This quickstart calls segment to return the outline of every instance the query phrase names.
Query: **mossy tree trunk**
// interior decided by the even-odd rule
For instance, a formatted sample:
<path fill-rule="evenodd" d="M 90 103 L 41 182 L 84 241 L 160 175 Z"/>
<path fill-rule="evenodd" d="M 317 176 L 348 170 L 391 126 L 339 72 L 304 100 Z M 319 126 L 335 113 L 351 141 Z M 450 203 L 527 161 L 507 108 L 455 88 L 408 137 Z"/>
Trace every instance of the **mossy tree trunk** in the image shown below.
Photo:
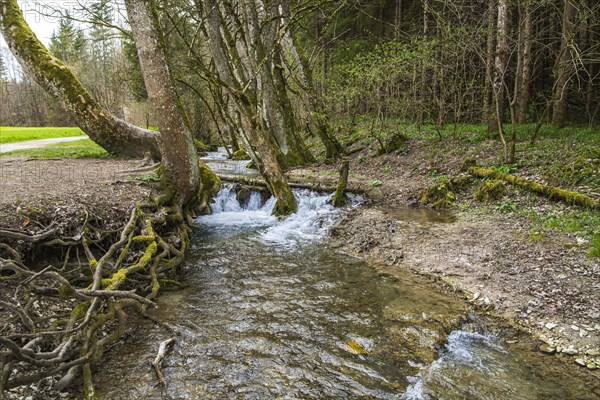
<path fill-rule="evenodd" d="M 154 1 L 148 0 L 126 0 L 125 4 L 136 44 L 139 59 L 149 99 L 154 109 L 155 116 L 161 132 L 160 148 L 162 156 L 163 170 L 163 182 L 166 190 L 167 200 L 183 205 L 195 200 L 201 185 L 200 178 L 199 162 L 190 131 L 184 119 L 184 113 L 172 79 L 167 61 L 163 37 Z"/>
<path fill-rule="evenodd" d="M 600 202 L 586 195 L 556 187 L 544 185 L 530 180 L 513 175 L 475 166 L 471 166 L 468 171 L 475 176 L 482 178 L 490 178 L 504 181 L 516 186 L 526 189 L 530 191 L 547 197 L 550 199 L 560 201 L 570 205 L 575 205 L 590 209 L 600 210 Z"/>
<path fill-rule="evenodd" d="M 349 160 L 348 156 L 342 156 L 342 162 L 339 173 L 340 176 L 336 191 L 332 199 L 332 202 L 335 207 L 340 207 L 346 205 L 347 203 L 346 189 L 348 184 L 349 170 Z"/>
<path fill-rule="evenodd" d="M 289 76 L 294 79 L 300 88 L 301 105 L 306 113 L 310 115 L 316 127 L 316 132 L 326 151 L 325 155 L 327 159 L 336 158 L 345 152 L 344 148 L 335 137 L 332 133 L 327 114 L 325 110 L 326 108 L 322 98 L 318 98 L 312 74 L 311 68 L 307 67 L 297 48 L 295 40 L 290 28 L 290 20 L 292 16 L 289 0 L 281 0 L 281 19 L 285 30 L 281 42 L 281 52 L 286 54 L 279 55 L 282 61 L 286 60 L 286 56 L 291 57 L 293 65 L 287 67 Z"/>
<path fill-rule="evenodd" d="M 45 91 L 56 99 L 64 107 L 73 114 L 79 126 L 91 139 L 110 153 L 135 157 L 142 157 L 148 152 L 156 159 L 160 158 L 159 141 L 159 133 L 137 127 L 118 118 L 93 98 L 67 66 L 51 54 L 41 43 L 26 23 L 16 0 L 0 0 L 0 27 L 3 36 L 13 54 L 25 70 Z"/>

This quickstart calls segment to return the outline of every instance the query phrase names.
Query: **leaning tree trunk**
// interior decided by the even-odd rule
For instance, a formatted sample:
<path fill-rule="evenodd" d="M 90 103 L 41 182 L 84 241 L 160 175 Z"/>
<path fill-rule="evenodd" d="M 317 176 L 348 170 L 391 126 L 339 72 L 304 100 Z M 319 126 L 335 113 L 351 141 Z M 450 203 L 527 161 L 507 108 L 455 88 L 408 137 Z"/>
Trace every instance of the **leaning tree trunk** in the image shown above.
<path fill-rule="evenodd" d="M 561 43 L 559 54 L 556 61 L 553 72 L 555 82 L 553 88 L 553 102 L 552 123 L 557 126 L 561 127 L 565 125 L 567 117 L 568 107 L 567 103 L 569 82 L 571 78 L 573 59 L 573 44 L 575 28 L 574 23 L 574 18 L 576 10 L 575 0 L 565 0 L 564 10 L 563 15 Z"/>
<path fill-rule="evenodd" d="M 182 107 L 175 88 L 169 69 L 166 57 L 164 41 L 155 7 L 154 1 L 148 0 L 125 0 L 126 8 L 136 45 L 141 68 L 149 98 L 154 110 L 156 119 L 161 131 L 160 149 L 162 154 L 163 172 L 163 182 L 167 191 L 167 201 L 183 205 L 195 200 L 201 184 L 200 180 L 199 161 L 194 146 L 191 134 L 184 120 Z"/>
<path fill-rule="evenodd" d="M 289 0 L 281 0 L 282 19 L 285 31 L 281 42 L 282 60 L 286 60 L 286 56 L 291 57 L 293 65 L 289 68 L 289 74 L 296 82 L 300 88 L 300 96 L 302 105 L 306 108 L 306 113 L 310 115 L 316 127 L 316 133 L 324 146 L 326 152 L 325 156 L 327 159 L 336 158 L 344 153 L 344 148 L 331 132 L 325 105 L 322 98 L 318 98 L 312 74 L 312 69 L 306 66 L 297 48 L 294 37 L 290 29 L 291 10 L 289 4 Z"/>
<path fill-rule="evenodd" d="M 204 27 L 216 71 L 216 76 L 208 76 L 212 80 L 211 84 L 219 84 L 231 93 L 232 100 L 230 114 L 234 116 L 239 137 L 261 173 L 265 179 L 272 194 L 277 200 L 274 213 L 282 216 L 289 215 L 297 210 L 297 202 L 279 164 L 280 150 L 262 115 L 259 115 L 259 110 L 263 109 L 260 103 L 263 99 L 259 97 L 256 89 L 258 73 L 257 66 L 258 61 L 246 55 L 247 34 L 248 26 L 236 25 L 239 29 L 236 42 L 230 30 L 230 26 L 224 21 L 235 19 L 237 24 L 241 24 L 239 20 L 228 14 L 234 10 L 225 9 L 226 4 L 219 5 L 208 1 L 201 2 L 197 0 L 197 5 L 204 15 Z M 251 74 L 256 76 L 251 78 Z"/>
<path fill-rule="evenodd" d="M 42 45 L 26 23 L 16 0 L 0 0 L 0 29 L 12 53 L 32 78 L 48 93 L 73 114 L 80 128 L 96 143 L 111 153 L 136 157 L 142 157 L 148 152 L 156 159 L 161 158 L 158 143 L 160 135 L 156 132 L 140 128 L 117 118 L 91 96 L 67 66 L 55 57 Z"/>

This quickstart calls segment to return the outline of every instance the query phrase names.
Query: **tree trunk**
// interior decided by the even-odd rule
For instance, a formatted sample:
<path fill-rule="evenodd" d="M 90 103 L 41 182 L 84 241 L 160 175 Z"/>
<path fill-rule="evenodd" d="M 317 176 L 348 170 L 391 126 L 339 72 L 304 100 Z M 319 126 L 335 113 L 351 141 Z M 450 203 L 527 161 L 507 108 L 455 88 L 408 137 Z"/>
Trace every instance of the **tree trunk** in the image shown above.
<path fill-rule="evenodd" d="M 495 74 L 493 84 L 493 89 L 496 106 L 496 119 L 490 118 L 490 123 L 488 127 L 490 133 L 498 132 L 503 121 L 505 102 L 505 79 L 509 49 L 508 44 L 509 17 L 508 0 L 499 0 L 498 5 L 497 28 L 497 38 L 496 53 L 494 65 L 495 69 Z"/>
<path fill-rule="evenodd" d="M 420 94 L 419 105 L 419 112 L 418 110 L 416 125 L 418 130 L 419 130 L 424 121 L 424 117 L 425 109 L 427 103 L 428 97 L 426 89 L 429 85 L 427 81 L 427 69 L 425 64 L 421 68 Z M 423 0 L 423 41 L 426 43 L 428 39 L 429 29 L 429 0 Z M 434 79 L 434 86 L 436 83 Z"/>
<path fill-rule="evenodd" d="M 574 34 L 575 30 L 574 21 L 576 10 L 575 0 L 565 0 L 562 22 L 562 27 L 561 44 L 559 52 L 554 68 L 553 73 L 555 81 L 553 89 L 553 102 L 552 123 L 560 128 L 565 125 L 567 120 L 568 106 L 567 102 L 568 96 L 569 83 L 573 70 L 572 63 L 573 65 Z"/>
<path fill-rule="evenodd" d="M 181 205 L 185 205 L 196 199 L 201 185 L 198 157 L 194 147 L 192 137 L 183 117 L 183 111 L 167 63 L 164 42 L 154 2 L 149 0 L 126 0 L 125 2 L 130 23 L 135 40 L 139 59 L 149 99 L 154 109 L 154 114 L 161 131 L 160 149 L 162 154 L 163 172 L 163 182 L 167 191 L 167 202 Z"/>
<path fill-rule="evenodd" d="M 42 45 L 26 23 L 16 0 L 0 0 L 0 27 L 4 38 L 15 57 L 20 63 L 24 69 L 44 90 L 60 102 L 60 104 L 73 114 L 80 128 L 96 143 L 111 153 L 136 157 L 142 157 L 148 152 L 156 159 L 161 158 L 158 144 L 160 135 L 156 132 L 140 128 L 117 118 L 95 100 L 74 75 L 68 67 L 48 52 L 46 48 Z"/>
<path fill-rule="evenodd" d="M 298 73 L 296 74 L 290 69 L 291 76 L 295 77 L 301 90 L 301 97 L 306 109 L 314 121 L 319 138 L 324 146 L 326 151 L 326 158 L 328 159 L 337 157 L 344 152 L 343 147 L 330 132 L 331 131 L 323 99 L 318 97 L 314 83 L 311 68 L 307 67 L 299 53 L 293 36 L 289 29 L 291 14 L 288 0 L 281 0 L 283 14 L 282 19 L 286 30 L 282 40 L 282 51 L 290 55 L 295 65 L 294 65 Z M 285 59 L 285 55 L 281 56 Z"/>
<path fill-rule="evenodd" d="M 339 179 L 335 194 L 332 199 L 332 204 L 336 207 L 340 207 L 346 205 L 347 203 L 346 189 L 348 185 L 349 169 L 349 156 L 343 156 L 341 161 L 341 165 L 339 173 Z"/>
<path fill-rule="evenodd" d="M 519 80 L 520 86 L 519 90 L 518 113 L 518 123 L 522 124 L 526 122 L 528 114 L 530 96 L 529 91 L 531 75 L 532 55 L 532 36 L 533 32 L 532 11 L 532 7 L 530 2 L 526 0 L 521 13 L 523 20 L 520 25 L 522 30 L 521 36 L 522 40 L 521 61 L 519 75 Z"/>
<path fill-rule="evenodd" d="M 487 23 L 487 37 L 485 74 L 484 97 L 482 111 L 482 123 L 487 124 L 491 132 L 491 121 L 493 113 L 492 101 L 493 97 L 493 89 L 492 89 L 494 65 L 493 63 L 494 59 L 495 29 L 494 30 L 495 22 L 495 16 L 496 9 L 495 0 L 488 0 Z"/>
<path fill-rule="evenodd" d="M 271 192 L 278 199 L 273 213 L 281 216 L 285 216 L 297 211 L 297 202 L 281 168 L 278 157 L 279 151 L 274 138 L 269 131 L 265 119 L 259 112 L 262 108 L 256 78 L 261 73 L 256 68 L 258 63 L 263 61 L 257 60 L 249 56 L 245 47 L 248 40 L 245 35 L 250 28 L 239 26 L 238 40 L 234 40 L 229 30 L 230 26 L 224 23 L 226 17 L 232 17 L 226 14 L 232 11 L 224 9 L 225 5 L 212 2 L 197 2 L 198 8 L 202 10 L 205 20 L 204 26 L 216 71 L 213 84 L 221 85 L 230 92 L 233 102 L 229 102 L 230 108 L 229 112 L 235 119 L 238 135 L 252 159 L 265 179 Z M 247 76 L 253 73 L 257 75 L 252 79 Z M 240 23 L 239 18 L 234 23 Z"/>

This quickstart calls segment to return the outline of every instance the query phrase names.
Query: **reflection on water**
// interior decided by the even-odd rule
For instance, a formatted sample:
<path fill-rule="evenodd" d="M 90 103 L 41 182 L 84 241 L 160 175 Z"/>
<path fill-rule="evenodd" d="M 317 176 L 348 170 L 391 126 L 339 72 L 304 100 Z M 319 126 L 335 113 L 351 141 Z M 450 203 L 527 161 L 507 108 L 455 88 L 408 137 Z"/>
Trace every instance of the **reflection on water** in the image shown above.
<path fill-rule="evenodd" d="M 433 291 L 422 281 L 408 275 L 397 278 L 381 276 L 363 262 L 327 251 L 321 238 L 339 211 L 326 205 L 327 196 L 298 191 L 300 210 L 298 215 L 281 222 L 270 216 L 271 202 L 264 203 L 253 194 L 240 207 L 235 190 L 227 185 L 217 197 L 213 216 L 200 217 L 187 267 L 187 289 L 163 295 L 155 317 L 172 325 L 181 334 L 172 354 L 165 360 L 164 370 L 167 386 L 164 390 L 155 387 L 156 379 L 149 365 L 160 341 L 170 335 L 159 328 L 146 326 L 129 339 L 132 345 L 116 350 L 96 377 L 100 398 L 121 399 L 263 399 L 278 398 L 301 399 L 517 399 L 584 398 L 590 391 L 574 380 L 568 383 L 531 366 L 543 365 L 539 354 L 520 361 L 500 337 L 481 332 L 456 330 L 465 317 L 464 307 L 453 299 Z M 446 340 L 446 333 L 454 329 Z"/>

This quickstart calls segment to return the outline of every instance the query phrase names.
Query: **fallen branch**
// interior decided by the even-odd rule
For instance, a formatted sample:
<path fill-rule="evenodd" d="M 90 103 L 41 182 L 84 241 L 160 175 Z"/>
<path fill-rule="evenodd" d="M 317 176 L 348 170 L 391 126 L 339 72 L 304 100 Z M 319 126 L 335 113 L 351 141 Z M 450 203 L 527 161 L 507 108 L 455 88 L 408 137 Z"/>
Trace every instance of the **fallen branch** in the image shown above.
<path fill-rule="evenodd" d="M 468 171 L 476 177 L 485 178 L 489 178 L 502 180 L 510 183 L 514 185 L 544 196 L 552 200 L 561 201 L 570 205 L 575 205 L 590 209 L 600 210 L 600 202 L 593 198 L 583 194 L 568 190 L 556 187 L 544 185 L 530 180 L 513 175 L 475 166 L 471 166 Z"/>
<path fill-rule="evenodd" d="M 165 383 L 164 376 L 161 370 L 161 364 L 169 348 L 175 341 L 177 337 L 172 337 L 160 343 L 159 348 L 157 355 L 152 364 L 156 372 L 160 387 L 164 387 L 166 385 Z"/>
<path fill-rule="evenodd" d="M 266 183 L 263 179 L 252 178 L 244 176 L 222 175 L 218 175 L 223 182 L 238 183 L 242 183 L 251 186 L 267 187 Z M 323 184 L 319 182 L 304 183 L 296 182 L 289 182 L 290 187 L 298 189 L 306 189 L 324 192 L 335 192 L 338 186 Z M 365 192 L 365 190 L 357 187 L 346 187 L 345 191 L 350 193 L 361 194 Z"/>

